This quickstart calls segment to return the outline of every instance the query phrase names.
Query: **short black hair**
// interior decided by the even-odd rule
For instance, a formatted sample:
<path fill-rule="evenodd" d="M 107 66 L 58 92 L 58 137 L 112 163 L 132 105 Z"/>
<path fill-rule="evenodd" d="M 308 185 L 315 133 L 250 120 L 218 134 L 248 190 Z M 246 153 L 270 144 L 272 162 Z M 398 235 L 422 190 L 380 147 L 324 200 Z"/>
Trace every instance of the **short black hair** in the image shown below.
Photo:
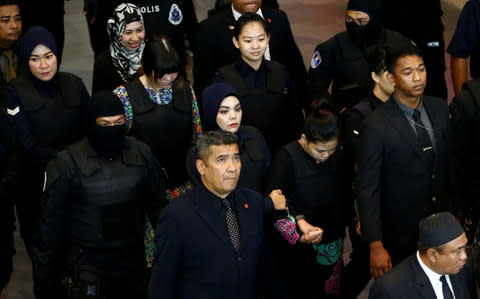
<path fill-rule="evenodd" d="M 418 244 L 418 250 L 421 255 L 426 255 L 428 250 L 431 249 L 431 248 L 436 250 L 437 252 L 442 253 L 444 249 L 445 244 L 439 246 L 433 247 L 426 247 L 420 244 Z"/>
<path fill-rule="evenodd" d="M 306 117 L 303 131 L 307 140 L 311 142 L 327 142 L 339 137 L 340 131 L 340 124 L 337 116 L 330 111 L 331 96 L 325 93 L 322 97 L 312 102 L 311 107 L 311 113 Z"/>
<path fill-rule="evenodd" d="M 163 36 L 161 37 L 152 39 L 147 43 L 143 52 L 142 61 L 142 66 L 144 71 L 147 76 L 151 76 L 153 71 L 156 80 L 157 79 L 162 77 L 166 74 L 171 73 L 180 72 L 180 59 L 178 54 L 171 42 L 167 37 Z"/>
<path fill-rule="evenodd" d="M 385 60 L 386 53 L 388 49 L 388 46 L 381 46 L 376 45 L 369 47 L 366 51 L 366 58 L 370 72 L 374 72 L 375 74 L 380 75 L 387 70 Z"/>
<path fill-rule="evenodd" d="M 399 59 L 406 56 L 418 56 L 423 59 L 423 57 L 422 53 L 417 47 L 412 44 L 412 45 L 407 46 L 398 48 L 399 47 L 393 47 L 389 48 L 386 52 L 385 58 L 385 62 L 387 69 L 389 73 L 394 74 L 394 70 Z"/>
<path fill-rule="evenodd" d="M 230 132 L 218 130 L 206 132 L 200 135 L 196 139 L 196 145 L 198 158 L 203 160 L 207 160 L 211 153 L 210 147 L 213 145 L 217 146 L 222 145 L 229 145 L 238 143 L 238 137 L 234 134 Z"/>
<path fill-rule="evenodd" d="M 239 36 L 245 26 L 250 23 L 254 22 L 258 22 L 263 28 L 267 34 L 268 35 L 270 35 L 270 30 L 268 25 L 264 19 L 262 17 L 255 13 L 248 12 L 243 14 L 242 15 L 237 21 L 234 30 L 234 35 L 237 40 Z"/>
<path fill-rule="evenodd" d="M 20 1 L 16 0 L 0 0 L 0 7 L 3 6 L 12 5 L 16 5 L 20 8 L 21 8 Z"/>

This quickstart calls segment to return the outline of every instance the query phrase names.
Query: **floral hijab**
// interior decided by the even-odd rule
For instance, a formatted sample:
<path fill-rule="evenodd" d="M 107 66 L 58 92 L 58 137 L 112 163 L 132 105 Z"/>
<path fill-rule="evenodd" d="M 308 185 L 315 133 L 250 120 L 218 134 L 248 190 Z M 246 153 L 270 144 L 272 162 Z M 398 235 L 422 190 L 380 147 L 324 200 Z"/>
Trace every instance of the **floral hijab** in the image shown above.
<path fill-rule="evenodd" d="M 138 21 L 144 25 L 144 20 L 139 8 L 133 4 L 129 3 L 122 3 L 115 8 L 112 16 L 107 23 L 107 31 L 110 37 L 110 44 L 109 49 L 113 64 L 121 78 L 125 83 L 136 75 L 141 65 L 142 54 L 145 47 L 145 42 L 143 41 L 138 49 L 133 51 L 126 49 L 121 43 L 122 36 L 127 24 Z"/>

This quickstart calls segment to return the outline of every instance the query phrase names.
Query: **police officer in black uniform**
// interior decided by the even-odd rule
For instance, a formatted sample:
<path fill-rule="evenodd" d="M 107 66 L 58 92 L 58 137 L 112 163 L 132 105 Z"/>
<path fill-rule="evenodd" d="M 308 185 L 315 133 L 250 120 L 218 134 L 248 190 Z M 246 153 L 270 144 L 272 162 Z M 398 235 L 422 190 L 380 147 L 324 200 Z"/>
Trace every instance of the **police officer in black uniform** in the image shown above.
<path fill-rule="evenodd" d="M 112 92 L 98 92 L 89 103 L 88 116 L 88 136 L 59 153 L 47 166 L 42 215 L 34 252 L 34 288 L 37 298 L 51 298 L 63 291 L 58 282 L 62 280 L 65 297 L 70 298 L 147 298 L 147 283 L 143 241 L 146 213 L 152 223 L 156 223 L 157 218 L 162 208 L 166 204 L 165 193 L 165 174 L 148 146 L 132 137 L 125 137 L 125 117 L 122 104 Z"/>
<path fill-rule="evenodd" d="M 336 35 L 327 41 L 318 45 L 314 53 L 309 71 L 307 83 L 310 101 L 320 98 L 322 94 L 326 92 L 333 80 L 332 92 L 337 112 L 342 112 L 345 108 L 349 108 L 368 95 L 371 89 L 370 74 L 365 56 L 365 50 L 374 44 L 381 45 L 387 44 L 395 47 L 410 44 L 409 40 L 400 34 L 381 27 L 381 0 L 350 0 L 347 7 L 345 23 L 347 30 Z"/>
<path fill-rule="evenodd" d="M 441 0 L 421 0 L 423 1 L 411 0 L 396 1 L 388 0 L 382 0 L 382 25 L 391 30 L 399 32 L 414 42 L 422 53 L 426 67 L 428 71 L 427 84 L 425 94 L 446 99 L 448 94 L 444 74 L 446 69 L 445 62 L 445 45 L 443 35 L 444 28 L 441 18 L 443 14 L 441 6 Z"/>

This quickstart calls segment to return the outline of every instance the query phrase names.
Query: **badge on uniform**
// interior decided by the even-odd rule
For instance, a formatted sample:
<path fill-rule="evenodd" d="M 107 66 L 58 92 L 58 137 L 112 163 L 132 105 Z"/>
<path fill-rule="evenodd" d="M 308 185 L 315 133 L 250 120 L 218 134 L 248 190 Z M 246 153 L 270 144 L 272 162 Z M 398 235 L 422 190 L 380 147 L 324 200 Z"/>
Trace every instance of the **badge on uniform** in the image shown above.
<path fill-rule="evenodd" d="M 181 11 L 177 4 L 172 4 L 169 14 L 169 21 L 174 25 L 178 25 L 182 22 L 183 18 L 182 12 Z"/>
<path fill-rule="evenodd" d="M 320 53 L 317 51 L 316 50 L 312 58 L 311 63 L 311 67 L 314 69 L 318 67 L 322 62 L 322 59 Z"/>
<path fill-rule="evenodd" d="M 20 110 L 19 106 L 17 106 L 17 107 L 13 109 L 8 109 L 7 107 L 7 113 L 12 116 L 15 116 Z"/>

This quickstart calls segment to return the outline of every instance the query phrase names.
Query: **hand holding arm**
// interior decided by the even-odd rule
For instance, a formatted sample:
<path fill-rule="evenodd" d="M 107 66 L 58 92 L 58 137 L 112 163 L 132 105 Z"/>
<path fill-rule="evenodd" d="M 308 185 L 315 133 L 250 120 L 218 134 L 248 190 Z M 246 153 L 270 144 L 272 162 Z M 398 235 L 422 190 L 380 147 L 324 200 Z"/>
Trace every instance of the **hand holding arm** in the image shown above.
<path fill-rule="evenodd" d="M 323 235 L 323 231 L 321 228 L 313 226 L 304 219 L 301 219 L 297 221 L 297 226 L 303 234 L 301 238 L 300 237 L 300 242 L 308 244 L 318 244 L 321 240 Z"/>

